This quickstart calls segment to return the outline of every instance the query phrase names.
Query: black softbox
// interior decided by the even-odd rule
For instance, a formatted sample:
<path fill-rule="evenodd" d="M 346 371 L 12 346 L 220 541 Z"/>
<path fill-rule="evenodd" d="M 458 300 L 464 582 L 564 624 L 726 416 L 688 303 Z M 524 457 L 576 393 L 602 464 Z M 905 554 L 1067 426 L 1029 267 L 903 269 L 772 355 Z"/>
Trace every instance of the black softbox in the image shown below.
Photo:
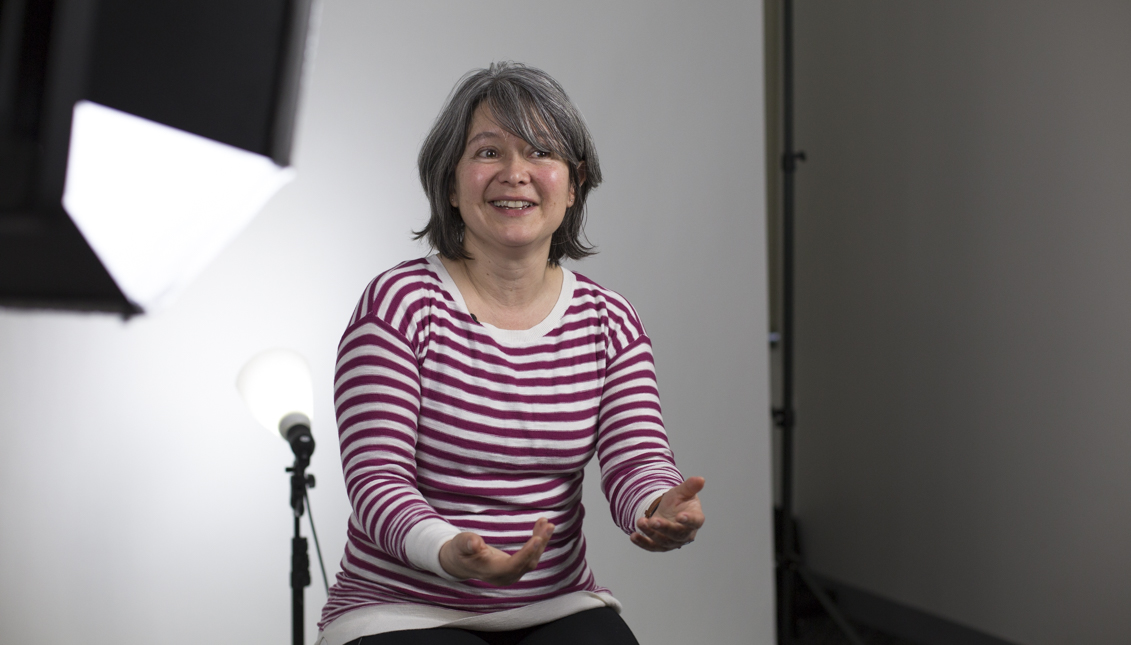
<path fill-rule="evenodd" d="M 88 141 L 81 159 L 84 168 L 128 168 L 129 155 L 153 154 L 132 167 L 156 173 L 176 161 L 156 157 L 183 154 L 162 142 L 185 139 L 187 149 L 206 148 L 211 143 L 269 171 L 289 166 L 298 93 L 311 15 L 311 0 L 0 0 L 0 305 L 116 312 L 128 316 L 148 308 L 147 298 L 157 299 L 160 289 L 150 284 L 146 297 L 136 297 L 101 248 L 147 245 L 146 232 L 165 217 L 164 207 L 132 198 L 129 180 L 135 181 L 139 194 L 150 188 L 176 206 L 180 197 L 162 187 L 160 177 L 121 169 L 115 181 L 93 183 L 112 187 L 120 202 L 138 211 L 123 221 L 142 229 L 137 241 L 117 243 L 109 229 L 85 222 L 75 212 L 80 199 L 88 199 L 92 180 L 75 176 L 80 159 L 75 153 L 77 120 L 95 125 L 125 123 L 130 135 L 119 140 L 117 130 L 101 130 L 82 139 Z M 207 210 L 218 223 L 227 216 L 221 204 Z M 180 234 L 173 229 L 161 231 L 167 239 Z M 134 260 L 132 270 L 145 266 Z M 92 230 L 101 237 L 93 244 Z"/>

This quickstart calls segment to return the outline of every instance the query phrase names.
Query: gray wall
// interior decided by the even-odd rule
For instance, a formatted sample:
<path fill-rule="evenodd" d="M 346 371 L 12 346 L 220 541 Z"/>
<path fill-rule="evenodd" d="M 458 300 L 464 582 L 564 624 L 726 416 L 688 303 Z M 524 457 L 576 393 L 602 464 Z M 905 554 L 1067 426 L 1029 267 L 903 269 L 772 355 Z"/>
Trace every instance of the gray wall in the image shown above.
<path fill-rule="evenodd" d="M 981 1 L 915 2 L 861 0 L 796 3 L 797 146 L 809 154 L 798 175 L 798 511 L 809 564 L 823 574 L 1007 640 L 1030 645 L 1069 643 L 1131 643 L 1131 313 L 1131 9 L 1127 2 Z"/>
<path fill-rule="evenodd" d="M 708 523 L 694 548 L 662 556 L 639 551 L 613 526 L 596 483 L 587 487 L 591 565 L 626 605 L 625 616 L 645 644 L 682 644 L 706 637 L 713 642 L 769 644 L 774 640 L 766 328 L 761 12 L 756 4 L 732 0 L 701 8 L 678 2 L 559 3 L 441 2 L 326 1 L 315 65 L 302 106 L 295 159 L 299 175 L 168 311 L 126 323 L 108 317 L 0 311 L 0 524 L 0 643 L 284 643 L 289 637 L 287 445 L 257 427 L 239 400 L 233 384 L 241 364 L 260 349 L 285 345 L 303 352 L 312 364 L 316 385 L 314 510 L 331 575 L 337 570 L 349 511 L 340 475 L 331 405 L 331 382 L 336 341 L 365 283 L 382 269 L 425 252 L 408 234 L 426 220 L 426 204 L 415 174 L 415 152 L 447 93 L 463 73 L 497 59 L 519 59 L 544 68 L 560 80 L 586 115 L 599 147 L 607 181 L 591 197 L 589 233 L 602 254 L 573 267 L 634 301 L 655 341 L 664 411 L 679 464 L 686 474 L 705 475 Z M 311 625 L 325 598 L 315 565 L 315 584 L 306 591 Z"/>

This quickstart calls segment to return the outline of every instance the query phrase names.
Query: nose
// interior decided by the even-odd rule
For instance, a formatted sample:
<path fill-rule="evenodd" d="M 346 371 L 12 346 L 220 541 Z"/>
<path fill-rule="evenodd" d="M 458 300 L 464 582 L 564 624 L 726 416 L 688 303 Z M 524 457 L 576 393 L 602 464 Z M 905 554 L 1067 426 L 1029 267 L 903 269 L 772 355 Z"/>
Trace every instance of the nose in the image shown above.
<path fill-rule="evenodd" d="M 530 163 L 522 154 L 512 154 L 506 156 L 503 167 L 500 170 L 498 178 L 503 183 L 513 185 L 522 185 L 530 182 Z"/>

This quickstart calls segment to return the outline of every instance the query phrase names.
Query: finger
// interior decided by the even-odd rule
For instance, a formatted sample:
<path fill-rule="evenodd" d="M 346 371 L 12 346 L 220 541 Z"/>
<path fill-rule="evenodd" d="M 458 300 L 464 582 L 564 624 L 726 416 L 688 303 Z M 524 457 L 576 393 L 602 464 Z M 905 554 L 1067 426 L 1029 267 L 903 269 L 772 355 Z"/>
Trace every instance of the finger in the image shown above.
<path fill-rule="evenodd" d="M 655 528 L 647 524 L 638 527 L 638 533 L 649 539 L 653 544 L 666 550 L 678 548 L 692 539 L 691 532 L 682 530 L 674 531 L 666 531 Z"/>
<path fill-rule="evenodd" d="M 533 536 L 541 537 L 548 541 L 552 535 L 556 527 L 545 518 L 539 518 L 532 531 Z"/>
<path fill-rule="evenodd" d="M 705 519 L 704 514 L 696 507 L 678 512 L 674 519 L 674 523 L 690 529 L 697 529 L 703 526 Z"/>
<path fill-rule="evenodd" d="M 676 517 L 676 521 L 682 524 L 689 525 L 701 526 L 706 518 L 698 504 L 694 504 L 679 512 Z"/>
<path fill-rule="evenodd" d="M 522 548 L 510 555 L 509 567 L 513 570 L 529 571 L 536 567 L 556 527 L 541 517 L 535 524 L 532 534 Z"/>
<path fill-rule="evenodd" d="M 532 530 L 531 538 L 527 542 L 527 544 L 535 544 L 540 550 L 544 550 L 550 539 L 556 527 L 544 518 L 539 518 L 536 522 Z"/>
<path fill-rule="evenodd" d="M 647 537 L 639 533 L 634 533 L 630 535 L 630 540 L 639 547 L 652 552 L 663 552 L 671 549 L 661 547 Z"/>
<path fill-rule="evenodd" d="M 528 565 L 534 567 L 544 551 L 544 543 L 540 538 L 532 536 L 518 551 L 508 554 L 508 558 L 505 562 L 505 567 L 511 570 L 525 569 Z"/>
<path fill-rule="evenodd" d="M 697 500 L 693 500 L 676 508 L 666 509 L 664 513 L 657 513 L 647 521 L 658 526 L 665 524 L 676 524 L 695 528 L 699 528 L 703 524 L 705 517 Z"/>
<path fill-rule="evenodd" d="M 683 522 L 669 520 L 665 518 L 653 517 L 640 523 L 638 529 L 650 536 L 656 535 L 672 541 L 684 542 L 702 525 L 695 518 L 689 517 Z"/>
<path fill-rule="evenodd" d="M 630 540 L 639 547 L 652 552 L 665 552 L 678 549 L 694 541 L 693 538 L 679 541 L 670 541 L 662 539 L 654 539 L 638 532 L 630 535 Z"/>
<path fill-rule="evenodd" d="M 551 535 L 556 527 L 541 517 L 536 523 L 531 536 L 520 550 L 513 553 L 499 552 L 500 557 L 494 564 L 491 575 L 482 579 L 496 585 L 507 586 L 516 582 L 529 572 L 535 570 L 547 546 Z"/>

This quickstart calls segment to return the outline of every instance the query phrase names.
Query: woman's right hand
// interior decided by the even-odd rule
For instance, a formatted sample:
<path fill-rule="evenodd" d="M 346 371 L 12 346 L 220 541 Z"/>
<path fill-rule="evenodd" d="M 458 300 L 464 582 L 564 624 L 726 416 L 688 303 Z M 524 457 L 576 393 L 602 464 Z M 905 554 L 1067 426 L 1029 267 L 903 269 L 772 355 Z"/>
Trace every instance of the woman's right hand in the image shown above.
<path fill-rule="evenodd" d="M 482 537 L 472 532 L 459 533 L 441 547 L 439 557 L 442 568 L 452 576 L 463 579 L 473 578 L 498 586 L 508 586 L 516 582 L 526 573 L 535 569 L 556 527 L 543 517 L 536 521 L 531 537 L 518 552 L 510 554 L 486 544 Z"/>

